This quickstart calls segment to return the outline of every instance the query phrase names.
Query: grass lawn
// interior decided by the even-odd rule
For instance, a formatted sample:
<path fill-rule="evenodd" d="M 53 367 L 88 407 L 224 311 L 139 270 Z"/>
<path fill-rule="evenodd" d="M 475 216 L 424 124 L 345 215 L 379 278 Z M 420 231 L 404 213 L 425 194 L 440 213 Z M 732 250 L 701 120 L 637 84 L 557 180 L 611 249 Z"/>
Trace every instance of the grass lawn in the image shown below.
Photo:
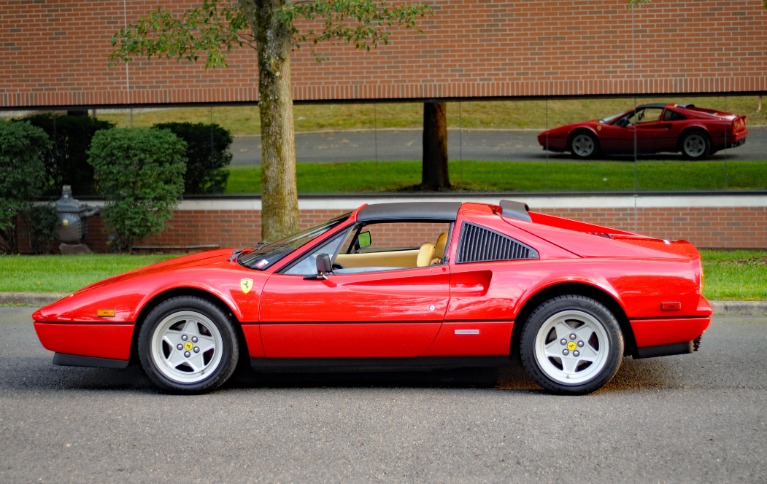
<path fill-rule="evenodd" d="M 487 129 L 541 129 L 591 119 L 601 118 L 628 110 L 636 103 L 662 102 L 675 103 L 691 102 L 699 106 L 747 115 L 748 126 L 767 125 L 767 109 L 757 113 L 757 96 L 654 98 L 640 98 L 581 99 L 448 102 L 448 124 L 450 128 Z M 420 102 L 388 103 L 300 104 L 294 106 L 295 131 L 363 129 L 422 128 L 423 107 Z M 169 121 L 219 124 L 235 135 L 260 134 L 260 119 L 257 106 L 248 106 L 229 106 L 113 111 L 97 112 L 97 118 L 114 122 L 119 126 L 146 126 Z"/>
<path fill-rule="evenodd" d="M 701 250 L 704 268 L 704 295 L 712 300 L 736 300 L 767 301 L 767 251 L 733 251 Z"/>
<path fill-rule="evenodd" d="M 730 162 L 642 161 L 638 162 L 620 161 L 579 162 L 575 161 L 517 162 L 451 161 L 449 167 L 450 177 L 457 190 L 484 192 L 489 191 L 512 192 L 575 192 L 644 191 L 743 190 L 763 190 L 767 188 L 767 162 Z M 337 163 L 297 163 L 298 193 L 395 192 L 405 190 L 421 182 L 421 163 L 417 161 L 382 162 L 378 161 Z M 261 189 L 261 166 L 229 166 L 230 174 L 226 194 L 248 194 L 259 193 Z"/>
<path fill-rule="evenodd" d="M 112 276 L 174 257 L 173 255 L 123 255 L 96 254 L 92 255 L 72 256 L 47 255 L 41 256 L 0 255 L 0 292 L 66 293 L 72 292 L 87 285 Z"/>
<path fill-rule="evenodd" d="M 68 293 L 104 278 L 174 257 L 170 255 L 89 255 L 85 256 L 0 256 L 0 273 L 4 275 L 0 281 L 0 292 Z M 732 251 L 702 250 L 705 277 L 704 295 L 711 300 L 767 300 L 767 251 Z"/>

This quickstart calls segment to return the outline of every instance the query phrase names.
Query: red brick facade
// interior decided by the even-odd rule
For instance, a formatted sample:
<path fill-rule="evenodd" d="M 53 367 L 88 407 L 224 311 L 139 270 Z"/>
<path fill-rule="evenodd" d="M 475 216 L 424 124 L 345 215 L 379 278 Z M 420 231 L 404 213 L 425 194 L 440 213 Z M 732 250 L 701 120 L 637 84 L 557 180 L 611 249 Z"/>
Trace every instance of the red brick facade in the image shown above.
<path fill-rule="evenodd" d="M 704 196 L 655 196 L 651 195 L 558 197 L 528 196 L 520 198 L 531 206 L 531 210 L 584 221 L 671 240 L 676 239 L 688 240 L 700 248 L 731 248 L 764 249 L 767 245 L 767 195 L 752 193 L 743 195 L 727 194 Z M 212 247 L 247 247 L 255 245 L 260 239 L 261 220 L 259 199 L 247 200 L 217 200 L 184 202 L 171 219 L 162 233 L 139 242 L 140 250 L 161 250 L 172 252 L 194 251 Z M 308 227 L 355 208 L 364 203 L 390 201 L 386 199 L 316 199 L 301 201 L 301 222 L 303 227 Z M 88 235 L 85 242 L 93 251 L 108 252 L 107 237 L 102 217 L 96 216 L 88 219 Z M 25 228 L 21 226 L 19 243 L 23 253 L 29 251 Z M 422 242 L 430 241 L 436 229 L 423 224 Z M 473 198 L 478 201 L 498 204 L 498 198 Z M 469 200 L 469 196 L 450 200 Z"/>
<path fill-rule="evenodd" d="M 627 10 L 627 0 L 508 0 L 425 0 L 435 11 L 418 23 L 423 32 L 395 32 L 389 45 L 369 53 L 343 46 L 327 45 L 295 51 L 291 62 L 295 101 L 451 99 L 709 93 L 767 93 L 767 13 L 762 0 L 657 0 L 639 9 Z M 228 69 L 206 71 L 201 64 L 163 60 L 137 60 L 125 65 L 107 66 L 111 37 L 120 27 L 161 4 L 180 9 L 197 4 L 200 0 L 0 0 L 0 110 L 52 107 L 86 107 L 213 103 L 253 103 L 257 99 L 255 53 L 246 47 L 231 54 Z M 767 248 L 767 204 L 762 196 L 758 204 L 711 204 L 702 199 L 674 207 L 603 204 L 532 206 L 545 212 L 666 238 L 686 238 L 701 247 Z M 248 246 L 259 240 L 260 214 L 258 208 L 218 208 L 213 201 L 210 207 L 178 210 L 165 232 L 140 244 L 144 245 L 191 245 Z M 100 216 L 89 219 L 90 233 L 86 242 L 98 251 L 106 250 L 106 237 Z M 306 226 L 352 207 L 302 209 L 302 221 Z M 315 62 L 315 56 L 330 58 L 324 63 Z"/>
<path fill-rule="evenodd" d="M 307 46 L 293 53 L 293 93 L 296 101 L 392 99 L 526 97 L 692 93 L 767 92 L 767 12 L 761 0 L 658 0 L 641 8 L 628 10 L 626 0 L 515 0 L 490 2 L 483 0 L 426 0 L 434 12 L 419 22 L 422 34 L 415 31 L 395 32 L 389 45 L 368 53 L 341 45 Z M 127 22 L 161 4 L 182 8 L 198 4 L 200 0 L 38 0 L 34 1 L 0 0 L 0 109 L 40 107 L 253 102 L 257 99 L 255 53 L 246 47 L 231 54 L 229 69 L 205 70 L 201 64 L 161 60 L 138 60 L 125 65 L 107 66 L 111 36 Z M 315 54 L 330 58 L 324 63 L 315 62 Z"/>

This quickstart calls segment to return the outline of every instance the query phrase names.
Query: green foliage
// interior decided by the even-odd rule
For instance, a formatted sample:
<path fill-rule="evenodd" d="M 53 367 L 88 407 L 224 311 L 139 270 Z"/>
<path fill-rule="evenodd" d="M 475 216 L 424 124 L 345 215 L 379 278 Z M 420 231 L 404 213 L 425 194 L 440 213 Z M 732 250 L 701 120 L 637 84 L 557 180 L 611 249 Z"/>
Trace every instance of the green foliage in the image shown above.
<path fill-rule="evenodd" d="M 208 194 L 224 192 L 229 174 L 224 168 L 230 164 L 232 157 L 229 148 L 233 140 L 229 132 L 217 124 L 187 123 L 160 123 L 153 128 L 166 129 L 172 132 L 187 144 L 187 166 L 185 176 L 184 194 Z"/>
<path fill-rule="evenodd" d="M 628 5 L 629 9 L 640 6 L 650 3 L 651 3 L 652 0 L 628 0 Z"/>
<path fill-rule="evenodd" d="M 205 0 L 200 7 L 187 10 L 179 16 L 161 7 L 141 18 L 135 23 L 122 28 L 112 38 L 113 50 L 109 57 L 110 62 L 129 61 L 133 56 L 158 57 L 181 60 L 196 61 L 202 52 L 206 57 L 205 68 L 227 67 L 226 57 L 233 47 L 246 45 L 256 49 L 255 35 L 247 18 L 242 9 L 230 2 L 225 5 L 217 0 Z M 395 26 L 414 27 L 417 19 L 432 11 L 427 5 L 402 3 L 391 5 L 384 1 L 368 0 L 314 0 L 305 2 L 285 2 L 280 6 L 274 6 L 277 18 L 293 32 L 292 42 L 295 48 L 305 43 L 315 44 L 325 41 L 341 40 L 360 49 L 369 50 L 381 44 L 388 44 L 390 29 Z M 310 26 L 303 30 L 296 28 L 296 23 L 301 21 Z M 322 25 L 318 30 L 311 25 Z"/>
<path fill-rule="evenodd" d="M 113 52 L 109 56 L 110 62 L 129 61 L 133 55 L 146 56 L 148 60 L 153 57 L 163 57 L 171 59 L 194 61 L 198 60 L 200 51 L 206 54 L 206 68 L 227 67 L 226 56 L 233 46 L 241 46 L 249 41 L 245 32 L 249 27 L 247 20 L 240 9 L 236 5 L 220 6 L 218 0 L 205 0 L 200 7 L 185 11 L 181 17 L 176 17 L 174 13 L 161 7 L 140 19 L 136 23 L 122 28 L 112 39 Z"/>
<path fill-rule="evenodd" d="M 112 243 L 113 249 L 119 252 L 129 251 L 135 242 L 161 230 L 177 205 L 183 192 L 184 182 L 186 143 L 168 130 L 141 128 L 118 128 L 96 132 L 89 151 L 89 162 L 94 166 L 97 189 L 106 200 L 106 205 L 101 212 L 108 226 L 114 231 Z"/>
<path fill-rule="evenodd" d="M 46 132 L 53 143 L 52 156 L 47 159 L 46 170 L 51 184 L 45 194 L 52 195 L 60 193 L 62 185 L 71 185 L 74 194 L 95 194 L 93 167 L 87 161 L 87 152 L 94 134 L 99 130 L 112 128 L 115 124 L 86 116 L 56 115 L 46 113 L 32 116 L 25 119 L 29 123 L 42 129 Z"/>
<path fill-rule="evenodd" d="M 9 122 L 0 120 L 0 179 L 0 252 L 16 252 L 16 219 L 19 214 L 29 211 L 33 200 L 42 194 L 47 182 L 44 161 L 47 157 L 51 148 L 49 139 L 44 131 L 27 123 L 19 122 Z"/>
<path fill-rule="evenodd" d="M 306 2 L 288 2 L 279 13 L 286 24 L 294 25 L 296 20 L 308 20 L 307 25 L 321 24 L 322 28 L 316 29 L 309 27 L 304 30 L 295 29 L 293 44 L 297 47 L 306 43 L 316 44 L 325 41 L 340 40 L 359 49 L 367 50 L 389 42 L 389 29 L 396 25 L 411 28 L 415 27 L 416 19 L 432 11 L 427 4 L 402 4 L 391 6 L 384 1 L 372 0 L 315 0 Z"/>
<path fill-rule="evenodd" d="M 51 204 L 33 205 L 26 215 L 27 221 L 28 233 L 31 249 L 33 254 L 45 254 L 50 253 L 56 238 L 56 226 L 58 222 L 58 214 L 55 207 Z"/>

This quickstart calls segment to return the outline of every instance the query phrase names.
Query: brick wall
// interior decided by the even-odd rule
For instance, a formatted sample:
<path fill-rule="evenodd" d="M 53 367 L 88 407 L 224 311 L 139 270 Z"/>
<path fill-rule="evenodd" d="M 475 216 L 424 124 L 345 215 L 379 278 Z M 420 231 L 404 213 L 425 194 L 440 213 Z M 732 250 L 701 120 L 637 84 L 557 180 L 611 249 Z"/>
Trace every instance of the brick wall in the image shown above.
<path fill-rule="evenodd" d="M 554 197 L 529 195 L 520 199 L 530 205 L 531 210 L 602 225 L 670 240 L 681 239 L 688 240 L 700 248 L 734 248 L 767 249 L 767 194 L 745 194 L 703 195 L 699 196 L 677 195 L 658 196 L 654 195 L 578 196 Z M 199 250 L 198 246 L 247 247 L 255 245 L 260 239 L 260 202 L 256 199 L 245 201 L 220 200 L 183 202 L 162 233 L 139 242 L 141 246 L 172 246 L 174 252 L 184 251 L 178 248 L 190 246 L 190 250 Z M 345 199 L 310 199 L 300 201 L 301 226 L 306 228 L 353 209 L 364 203 L 373 203 L 393 200 L 369 198 L 365 200 Z M 102 217 L 95 216 L 88 219 L 88 235 L 85 241 L 93 251 L 107 252 L 107 237 Z M 430 241 L 441 228 L 422 223 L 421 234 L 407 233 L 407 240 Z M 497 204 L 499 199 L 465 196 L 449 200 L 470 200 Z M 29 251 L 25 227 L 21 226 L 20 246 L 24 252 Z M 423 198 L 413 199 L 398 197 L 397 200 L 409 201 L 428 200 Z M 391 239 L 390 244 L 397 245 L 397 239 Z"/>
<path fill-rule="evenodd" d="M 294 51 L 292 76 L 295 100 L 338 100 L 568 96 L 572 95 L 767 92 L 767 12 L 761 0 L 655 0 L 652 4 L 629 11 L 624 0 L 515 0 L 490 2 L 483 0 L 427 0 L 435 11 L 419 23 L 423 35 L 415 31 L 395 32 L 389 45 L 368 53 L 335 44 Z M 161 60 L 139 60 L 109 67 L 107 63 L 111 36 L 125 23 L 163 3 L 180 10 L 200 0 L 38 0 L 34 1 L 0 0 L 0 109 L 52 106 L 89 106 L 188 103 L 252 102 L 257 99 L 255 53 L 246 47 L 231 54 L 229 69 L 205 71 L 201 64 Z M 316 63 L 315 55 L 329 57 L 328 62 Z"/>

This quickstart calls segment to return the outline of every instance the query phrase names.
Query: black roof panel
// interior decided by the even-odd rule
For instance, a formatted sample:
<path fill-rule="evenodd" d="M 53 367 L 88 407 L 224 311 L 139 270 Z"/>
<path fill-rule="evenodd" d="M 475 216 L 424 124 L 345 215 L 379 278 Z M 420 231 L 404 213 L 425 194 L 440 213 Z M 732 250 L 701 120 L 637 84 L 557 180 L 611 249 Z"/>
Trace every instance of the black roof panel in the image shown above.
<path fill-rule="evenodd" d="M 358 221 L 414 220 L 422 220 L 451 221 L 456 219 L 461 202 L 402 202 L 400 203 L 384 203 L 368 205 L 361 209 L 358 215 Z"/>

